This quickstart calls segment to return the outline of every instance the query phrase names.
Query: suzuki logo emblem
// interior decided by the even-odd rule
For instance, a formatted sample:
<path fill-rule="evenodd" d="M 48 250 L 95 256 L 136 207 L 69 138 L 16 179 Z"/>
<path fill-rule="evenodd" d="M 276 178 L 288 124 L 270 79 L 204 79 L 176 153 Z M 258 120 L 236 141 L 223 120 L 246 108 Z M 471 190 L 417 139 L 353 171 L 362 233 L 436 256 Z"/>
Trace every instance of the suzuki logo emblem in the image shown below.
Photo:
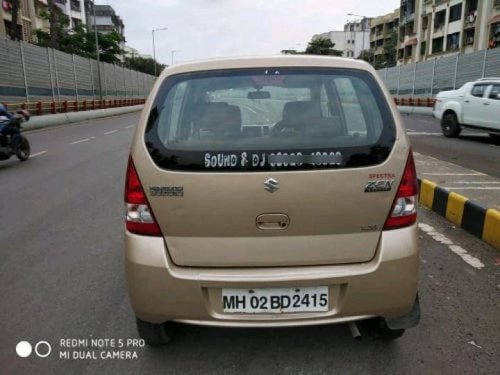
<path fill-rule="evenodd" d="M 272 178 L 270 178 L 264 182 L 265 188 L 268 192 L 272 193 L 276 192 L 279 188 L 279 182 Z"/>

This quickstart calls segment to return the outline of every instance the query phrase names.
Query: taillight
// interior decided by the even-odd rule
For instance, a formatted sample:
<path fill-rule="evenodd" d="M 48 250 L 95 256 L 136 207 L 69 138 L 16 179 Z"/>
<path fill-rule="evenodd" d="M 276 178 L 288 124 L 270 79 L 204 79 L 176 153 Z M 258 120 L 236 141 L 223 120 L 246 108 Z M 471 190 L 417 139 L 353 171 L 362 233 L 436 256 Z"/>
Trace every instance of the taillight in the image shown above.
<path fill-rule="evenodd" d="M 126 207 L 126 229 L 132 233 L 144 235 L 158 236 L 162 235 L 161 231 L 150 208 L 136 170 L 131 157 L 130 156 L 128 163 L 126 175 L 125 192 L 124 196 Z"/>
<path fill-rule="evenodd" d="M 384 230 L 388 230 L 400 228 L 412 225 L 416 222 L 417 214 L 417 206 L 418 186 L 415 165 L 411 149 L 410 151 L 400 184 L 389 215 L 384 226 Z"/>

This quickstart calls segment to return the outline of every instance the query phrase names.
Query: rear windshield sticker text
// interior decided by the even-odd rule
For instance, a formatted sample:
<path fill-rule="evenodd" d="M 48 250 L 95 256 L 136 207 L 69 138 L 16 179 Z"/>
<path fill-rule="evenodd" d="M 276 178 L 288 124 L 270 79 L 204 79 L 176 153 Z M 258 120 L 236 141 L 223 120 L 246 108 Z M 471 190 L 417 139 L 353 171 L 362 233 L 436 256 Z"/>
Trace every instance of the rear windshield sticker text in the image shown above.
<path fill-rule="evenodd" d="M 205 168 L 232 168 L 249 167 L 256 168 L 268 165 L 272 167 L 299 167 L 305 164 L 316 166 L 341 166 L 343 159 L 341 152 L 324 152 L 318 151 L 308 154 L 304 154 L 300 152 L 293 152 L 289 153 L 285 152 L 269 153 L 250 153 L 246 152 L 236 153 L 205 153 L 204 158 L 204 162 Z"/>

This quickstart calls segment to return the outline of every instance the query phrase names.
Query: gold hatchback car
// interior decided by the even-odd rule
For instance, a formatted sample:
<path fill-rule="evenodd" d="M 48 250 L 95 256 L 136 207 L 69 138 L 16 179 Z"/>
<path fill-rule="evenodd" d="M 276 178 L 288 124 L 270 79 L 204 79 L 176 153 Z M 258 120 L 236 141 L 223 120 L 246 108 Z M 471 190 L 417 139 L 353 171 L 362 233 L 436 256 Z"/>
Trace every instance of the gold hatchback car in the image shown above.
<path fill-rule="evenodd" d="M 150 345 L 162 345 L 170 339 L 173 322 L 225 327 L 277 327 L 348 323 L 355 338 L 364 331 L 386 340 L 402 336 L 405 328 L 417 325 L 420 315 L 417 290 L 419 257 L 416 218 L 418 189 L 415 168 L 409 141 L 396 108 L 376 72 L 366 63 L 350 59 L 304 56 L 281 56 L 277 57 L 222 59 L 178 65 L 166 70 L 157 81 L 145 106 L 133 139 L 126 177 L 125 197 L 126 209 L 126 269 L 130 301 L 136 315 L 139 334 Z"/>

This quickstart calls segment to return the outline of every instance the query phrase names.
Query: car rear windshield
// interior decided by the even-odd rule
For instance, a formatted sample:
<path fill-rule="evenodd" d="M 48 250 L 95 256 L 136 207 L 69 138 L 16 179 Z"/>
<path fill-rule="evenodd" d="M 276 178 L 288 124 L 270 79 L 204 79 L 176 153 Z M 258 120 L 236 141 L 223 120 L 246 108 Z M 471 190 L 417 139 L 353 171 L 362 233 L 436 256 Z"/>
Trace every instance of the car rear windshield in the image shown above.
<path fill-rule="evenodd" d="M 194 171 L 250 171 L 364 167 L 379 164 L 387 158 L 394 144 L 396 135 L 393 117 L 381 89 L 370 73 L 351 69 L 320 69 L 260 68 L 199 72 L 169 76 L 162 83 L 152 107 L 145 133 L 146 146 L 154 162 L 163 169 Z"/>

